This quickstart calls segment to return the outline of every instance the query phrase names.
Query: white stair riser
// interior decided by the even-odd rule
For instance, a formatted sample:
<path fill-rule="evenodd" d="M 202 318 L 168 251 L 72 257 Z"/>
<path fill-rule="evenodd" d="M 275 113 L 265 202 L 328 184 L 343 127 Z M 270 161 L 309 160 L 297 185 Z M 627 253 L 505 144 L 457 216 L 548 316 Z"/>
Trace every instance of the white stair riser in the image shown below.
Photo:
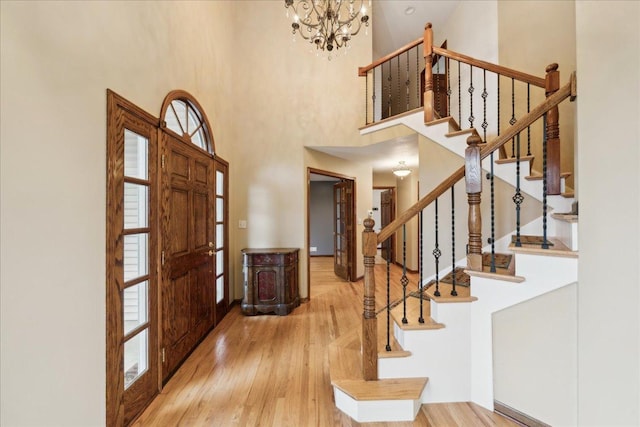
<path fill-rule="evenodd" d="M 358 422 L 384 422 L 407 421 L 413 421 L 419 411 L 422 399 L 390 400 L 357 401 L 339 389 L 334 386 L 334 396 L 336 407 Z"/>
<path fill-rule="evenodd" d="M 576 251 L 578 250 L 578 222 L 569 222 L 560 220 L 556 220 L 556 232 L 555 234 L 558 239 L 571 250 Z"/>

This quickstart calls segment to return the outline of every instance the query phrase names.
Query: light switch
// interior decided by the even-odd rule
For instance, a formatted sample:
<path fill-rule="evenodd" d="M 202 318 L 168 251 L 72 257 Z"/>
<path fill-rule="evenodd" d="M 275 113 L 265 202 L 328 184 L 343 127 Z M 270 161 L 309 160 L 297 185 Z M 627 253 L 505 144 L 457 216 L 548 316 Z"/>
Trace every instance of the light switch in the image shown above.
<path fill-rule="evenodd" d="M 239 227 L 241 229 L 246 229 L 247 227 L 247 221 L 245 220 L 239 220 L 238 228 Z"/>

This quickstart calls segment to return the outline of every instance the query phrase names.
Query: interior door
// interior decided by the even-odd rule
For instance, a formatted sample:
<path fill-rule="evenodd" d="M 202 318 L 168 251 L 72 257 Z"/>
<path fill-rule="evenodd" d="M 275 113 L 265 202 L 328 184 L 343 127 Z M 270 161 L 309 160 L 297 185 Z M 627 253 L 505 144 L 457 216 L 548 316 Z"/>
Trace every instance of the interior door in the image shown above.
<path fill-rule="evenodd" d="M 353 261 L 352 255 L 351 238 L 353 231 L 353 181 L 349 180 L 344 180 L 334 185 L 334 271 L 337 276 L 342 278 L 347 281 L 351 280 L 351 268 Z"/>
<path fill-rule="evenodd" d="M 167 133 L 163 133 L 163 183 L 162 254 L 161 259 L 162 267 L 161 308 L 162 318 L 162 377 L 165 381 L 199 341 L 214 326 L 216 293 L 215 278 L 215 170 L 213 156 L 196 147 L 185 143 Z"/>
<path fill-rule="evenodd" d="M 394 193 L 393 189 L 389 189 L 380 193 L 381 213 L 381 220 L 380 229 L 382 229 L 395 219 L 395 214 Z M 393 261 L 393 250 L 394 246 L 393 242 L 395 234 L 382 243 L 381 250 L 381 254 L 382 258 L 389 261 Z"/>

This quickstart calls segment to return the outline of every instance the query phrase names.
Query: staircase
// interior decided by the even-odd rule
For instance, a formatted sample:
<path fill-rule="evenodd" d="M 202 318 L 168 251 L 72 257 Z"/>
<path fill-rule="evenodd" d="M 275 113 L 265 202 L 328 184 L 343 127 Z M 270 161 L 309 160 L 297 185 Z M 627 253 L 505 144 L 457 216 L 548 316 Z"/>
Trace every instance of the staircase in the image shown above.
<path fill-rule="evenodd" d="M 575 98 L 575 75 L 571 82 L 519 120 L 492 141 L 482 145 L 477 128 L 462 130 L 453 117 L 435 118 L 433 104 L 428 115 L 428 107 L 391 118 L 362 129 L 360 134 L 370 143 L 394 135 L 416 133 L 458 155 L 467 167 L 467 179 L 474 170 L 469 168 L 474 160 L 468 148 L 476 149 L 477 161 L 484 160 L 480 168 L 482 177 L 491 169 L 494 177 L 505 181 L 519 194 L 525 194 L 544 203 L 543 215 L 521 226 L 519 222 L 519 203 L 517 228 L 511 233 L 496 237 L 493 243 L 480 248 L 478 236 L 472 238 L 472 231 L 479 227 L 480 197 L 468 178 L 466 188 L 469 195 L 469 249 L 466 258 L 455 257 L 455 266 L 443 261 L 437 275 L 422 278 L 424 304 L 423 309 L 424 322 L 418 322 L 420 298 L 406 297 L 406 306 L 399 305 L 391 310 L 393 335 L 390 348 L 376 344 L 383 315 L 378 321 L 371 309 L 376 297 L 372 262 L 367 260 L 376 246 L 451 188 L 465 175 L 463 166 L 377 235 L 372 230 L 373 224 L 365 222 L 363 249 L 365 256 L 365 305 L 362 330 L 343 337 L 332 344 L 330 354 L 331 378 L 337 407 L 359 422 L 384 421 L 412 421 L 423 403 L 458 402 L 474 402 L 490 410 L 494 409 L 493 378 L 492 313 L 577 282 L 578 251 L 577 216 L 570 214 L 574 196 L 564 185 L 568 174 L 556 172 L 558 182 L 549 184 L 557 195 L 549 195 L 547 179 L 531 169 L 535 157 L 527 155 L 491 160 L 489 154 L 502 149 L 506 142 L 512 140 L 543 115 L 557 116 L 557 104 L 570 96 Z M 492 273 L 486 265 L 486 257 L 493 252 L 512 255 L 509 262 Z M 469 276 L 469 287 L 446 283 L 442 278 L 457 267 Z M 549 248 L 526 242 L 521 236 L 540 235 L 542 229 Z M 545 141 L 560 142 L 553 130 Z M 431 249 L 424 247 L 422 258 L 426 258 Z M 462 223 L 455 227 L 468 231 Z M 556 71 L 557 65 L 546 70 Z M 425 42 L 433 37 L 425 35 Z M 424 63 L 431 63 L 430 56 Z"/>
<path fill-rule="evenodd" d="M 573 200 L 569 195 L 549 196 L 548 229 L 553 249 L 541 249 L 535 245 L 513 246 L 511 233 L 496 241 L 495 246 L 497 252 L 514 254 L 509 267 L 498 273 L 464 270 L 470 277 L 470 288 L 458 288 L 458 297 L 450 297 L 451 285 L 440 281 L 440 297 L 435 296 L 434 276 L 423 279 L 425 294 L 429 299 L 424 312 L 425 324 L 416 323 L 419 298 L 407 298 L 407 324 L 402 323 L 402 306 L 397 306 L 391 311 L 393 322 L 393 336 L 398 349 L 387 353 L 381 348 L 378 357 L 378 381 L 364 381 L 361 376 L 361 332 L 357 331 L 332 343 L 330 356 L 331 376 L 336 406 L 359 422 L 386 421 L 408 421 L 414 419 L 422 403 L 457 402 L 471 401 L 493 411 L 492 313 L 570 284 L 577 281 L 577 216 L 569 214 Z M 419 112 L 386 123 L 374 129 L 366 129 L 366 133 L 396 126 L 404 126 L 420 133 L 463 157 L 466 134 L 450 133 L 452 118 L 441 119 L 433 123 L 418 125 L 423 115 Z M 515 186 L 515 178 L 510 161 L 496 160 L 494 174 Z M 537 199 L 542 199 L 542 180 L 527 180 L 522 182 L 523 191 Z M 534 234 L 541 229 L 542 216 L 521 228 L 522 235 Z M 442 278 L 452 270 L 450 266 L 439 272 Z M 459 259 L 455 265 L 464 268 L 467 259 Z M 534 159 L 526 159 L 523 163 L 527 170 Z M 489 245 L 482 249 L 485 254 L 491 251 Z"/>

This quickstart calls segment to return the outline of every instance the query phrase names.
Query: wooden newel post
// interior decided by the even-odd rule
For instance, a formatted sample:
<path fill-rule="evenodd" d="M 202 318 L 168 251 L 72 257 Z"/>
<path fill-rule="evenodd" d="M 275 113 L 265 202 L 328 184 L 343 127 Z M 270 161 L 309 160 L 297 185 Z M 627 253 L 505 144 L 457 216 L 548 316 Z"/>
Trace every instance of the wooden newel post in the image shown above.
<path fill-rule="evenodd" d="M 432 65 L 433 61 L 433 32 L 431 23 L 427 23 L 424 32 L 424 40 L 423 44 L 425 63 L 425 76 L 424 109 L 424 122 L 427 123 L 433 121 L 435 117 L 434 111 L 434 98 L 433 75 Z"/>
<path fill-rule="evenodd" d="M 482 139 L 477 135 L 471 135 L 467 140 L 468 146 L 465 151 L 465 182 L 469 208 L 468 217 L 469 251 L 467 257 L 467 268 L 471 270 L 482 271 L 482 225 L 480 203 L 481 203 L 482 181 L 482 169 L 479 143 L 482 143 Z"/>
<path fill-rule="evenodd" d="M 547 170 L 546 174 L 547 182 L 547 194 L 552 195 L 561 195 L 560 148 L 559 121 L 559 111 L 556 105 L 547 114 L 546 134 L 547 146 Z M 553 63 L 546 67 L 545 86 L 545 93 L 547 98 L 557 92 L 560 86 L 560 77 L 557 63 Z"/>
<path fill-rule="evenodd" d="M 375 281 L 374 270 L 375 258 L 377 250 L 377 235 L 373 230 L 375 222 L 370 216 L 363 221 L 365 229 L 363 232 L 363 250 L 365 271 L 364 272 L 364 305 L 362 329 L 362 350 L 363 362 L 362 366 L 363 378 L 366 380 L 377 380 L 378 376 L 377 361 L 378 363 L 377 340 L 377 321 L 375 309 Z"/>

